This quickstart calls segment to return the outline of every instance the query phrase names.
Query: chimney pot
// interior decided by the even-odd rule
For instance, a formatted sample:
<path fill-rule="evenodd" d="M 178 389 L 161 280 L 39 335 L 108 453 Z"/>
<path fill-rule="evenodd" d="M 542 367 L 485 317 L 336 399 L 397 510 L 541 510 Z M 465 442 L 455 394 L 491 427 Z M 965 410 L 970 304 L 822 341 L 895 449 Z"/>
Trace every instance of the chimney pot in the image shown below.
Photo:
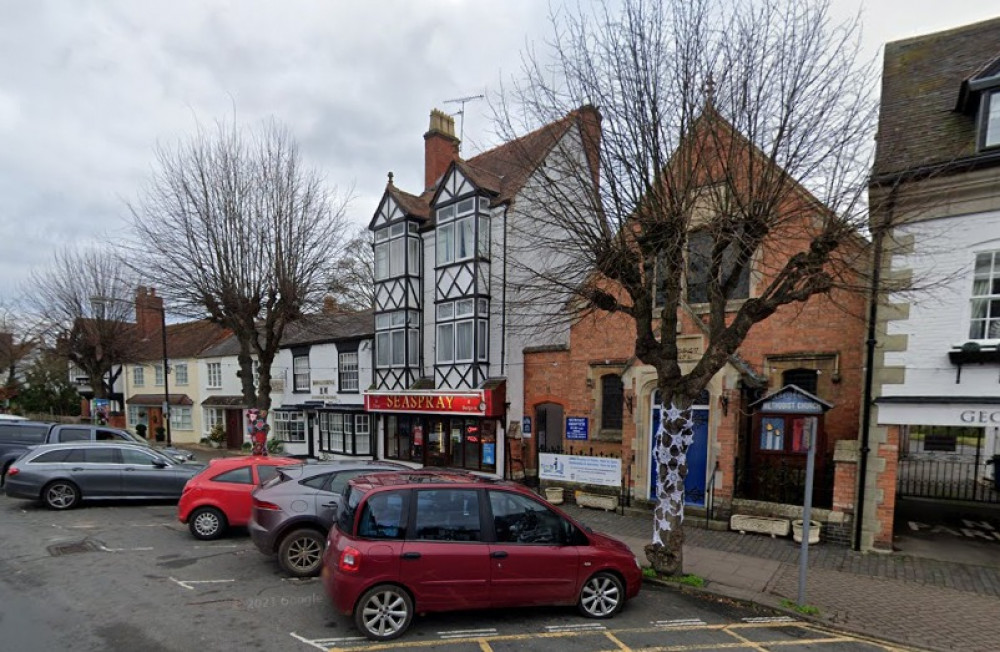
<path fill-rule="evenodd" d="M 445 172 L 451 163 L 459 158 L 459 140 L 455 135 L 455 127 L 454 118 L 441 110 L 435 109 L 430 112 L 430 122 L 428 131 L 424 134 L 425 144 L 425 189 L 430 189 Z"/>

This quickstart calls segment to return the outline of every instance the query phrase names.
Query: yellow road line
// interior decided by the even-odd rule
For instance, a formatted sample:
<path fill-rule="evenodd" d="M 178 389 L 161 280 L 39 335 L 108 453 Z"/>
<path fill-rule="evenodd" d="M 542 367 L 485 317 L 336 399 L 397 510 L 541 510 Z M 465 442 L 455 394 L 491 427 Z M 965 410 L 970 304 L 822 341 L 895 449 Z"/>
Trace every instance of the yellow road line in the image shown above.
<path fill-rule="evenodd" d="M 625 652 L 632 652 L 631 649 L 620 640 L 610 631 L 605 631 L 604 633 L 607 638 L 617 645 L 619 649 Z"/>
<path fill-rule="evenodd" d="M 480 647 L 483 652 L 492 652 L 492 648 L 486 640 L 482 639 L 479 640 Z"/>

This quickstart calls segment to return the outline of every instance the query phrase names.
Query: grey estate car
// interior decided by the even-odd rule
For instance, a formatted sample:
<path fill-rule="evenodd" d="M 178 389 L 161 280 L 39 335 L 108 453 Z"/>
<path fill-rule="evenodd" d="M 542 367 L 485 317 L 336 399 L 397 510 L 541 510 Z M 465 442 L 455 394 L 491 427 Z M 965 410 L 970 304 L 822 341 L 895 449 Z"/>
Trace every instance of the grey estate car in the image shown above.
<path fill-rule="evenodd" d="M 39 445 L 16 460 L 8 469 L 4 489 L 7 496 L 42 501 L 52 509 L 62 510 L 76 507 L 82 500 L 101 499 L 179 499 L 185 483 L 206 465 L 197 463 L 183 463 L 141 444 L 81 442 Z"/>
<path fill-rule="evenodd" d="M 393 462 L 345 460 L 279 467 L 276 476 L 252 493 L 252 513 L 248 529 L 254 543 L 261 552 L 268 555 L 277 554 L 280 567 L 293 577 L 305 577 L 317 575 L 322 567 L 322 556 L 327 535 L 336 517 L 341 494 L 349 480 L 357 476 L 382 470 L 393 471 L 410 468 Z"/>

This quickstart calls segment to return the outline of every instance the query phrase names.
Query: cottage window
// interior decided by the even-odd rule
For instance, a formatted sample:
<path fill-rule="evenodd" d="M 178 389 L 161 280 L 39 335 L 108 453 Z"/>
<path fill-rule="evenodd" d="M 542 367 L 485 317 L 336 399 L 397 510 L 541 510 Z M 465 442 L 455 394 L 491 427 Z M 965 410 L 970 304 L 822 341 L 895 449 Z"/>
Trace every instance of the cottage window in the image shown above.
<path fill-rule="evenodd" d="M 308 392 L 310 389 L 310 364 L 308 354 L 304 355 L 297 355 L 293 357 L 293 386 L 295 392 Z"/>
<path fill-rule="evenodd" d="M 192 407 L 171 406 L 170 411 L 170 421 L 172 430 L 180 430 L 189 431 L 193 429 L 192 420 Z"/>
<path fill-rule="evenodd" d="M 189 383 L 188 372 L 188 367 L 187 363 L 178 363 L 174 365 L 175 383 L 177 385 L 186 385 Z"/>
<path fill-rule="evenodd" d="M 144 386 L 144 368 L 141 366 L 133 367 L 133 385 L 138 386 Z"/>
<path fill-rule="evenodd" d="M 207 388 L 221 388 L 222 384 L 221 362 L 213 362 L 211 363 L 207 363 Z"/>
<path fill-rule="evenodd" d="M 345 392 L 357 392 L 359 387 L 358 362 L 358 356 L 357 352 L 347 352 L 339 354 L 339 381 L 340 391 Z"/>
<path fill-rule="evenodd" d="M 993 340 L 1000 339 L 1000 251 L 978 253 L 975 258 L 974 275 L 971 302 L 971 322 L 969 336 L 970 340 Z"/>
<path fill-rule="evenodd" d="M 289 442 L 306 442 L 306 424 L 303 412 L 274 411 L 275 431 L 276 438 L 280 441 Z"/>
<path fill-rule="evenodd" d="M 1000 146 L 1000 90 L 994 90 L 991 92 L 984 94 L 983 115 L 983 123 L 982 128 L 983 132 L 982 147 L 985 148 Z"/>

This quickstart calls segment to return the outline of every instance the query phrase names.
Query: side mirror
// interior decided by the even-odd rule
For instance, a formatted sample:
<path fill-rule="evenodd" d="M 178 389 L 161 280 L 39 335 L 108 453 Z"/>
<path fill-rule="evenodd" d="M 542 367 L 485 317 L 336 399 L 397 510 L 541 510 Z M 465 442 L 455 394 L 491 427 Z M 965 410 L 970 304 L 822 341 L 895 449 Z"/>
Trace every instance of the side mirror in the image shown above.
<path fill-rule="evenodd" d="M 153 466 L 156 468 L 165 468 L 169 465 L 165 462 L 160 460 L 157 460 L 153 462 Z"/>

